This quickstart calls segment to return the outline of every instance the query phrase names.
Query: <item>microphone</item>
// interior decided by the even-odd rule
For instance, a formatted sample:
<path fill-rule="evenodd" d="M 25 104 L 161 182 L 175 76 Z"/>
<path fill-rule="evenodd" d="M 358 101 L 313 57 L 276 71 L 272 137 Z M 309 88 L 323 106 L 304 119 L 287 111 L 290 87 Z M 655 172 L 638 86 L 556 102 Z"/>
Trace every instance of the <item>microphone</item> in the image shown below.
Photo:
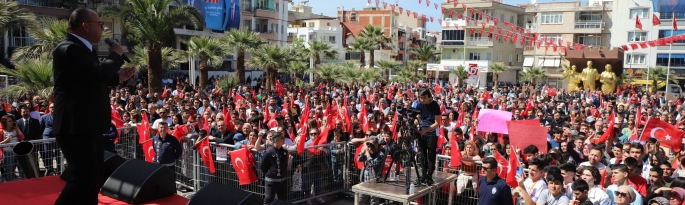
<path fill-rule="evenodd" d="M 112 46 L 113 43 L 115 43 L 111 40 L 113 39 L 107 38 L 103 40 L 105 41 L 104 42 L 110 46 Z M 129 63 L 132 61 L 124 54 L 122 54 L 122 56 L 123 60 Z"/>

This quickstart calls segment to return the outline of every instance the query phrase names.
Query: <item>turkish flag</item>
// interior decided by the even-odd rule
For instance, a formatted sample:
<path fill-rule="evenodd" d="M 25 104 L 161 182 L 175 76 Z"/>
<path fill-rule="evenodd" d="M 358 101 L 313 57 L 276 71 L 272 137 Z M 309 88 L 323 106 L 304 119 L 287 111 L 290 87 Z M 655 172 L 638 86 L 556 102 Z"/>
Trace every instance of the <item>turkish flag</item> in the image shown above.
<path fill-rule="evenodd" d="M 142 143 L 142 147 L 144 151 L 145 159 L 148 162 L 152 163 L 156 153 L 153 147 L 153 141 L 154 140 L 150 139 Z"/>
<path fill-rule="evenodd" d="M 654 15 L 653 13 L 653 20 L 652 18 L 653 24 L 653 26 L 656 26 L 661 24 L 660 20 L 655 13 Z"/>
<path fill-rule="evenodd" d="M 636 28 L 642 30 L 642 26 L 641 22 L 638 15 L 637 17 L 636 15 L 636 19 L 635 26 Z"/>
<path fill-rule="evenodd" d="M 673 18 L 672 20 L 673 24 L 673 30 L 678 30 L 676 18 L 676 16 L 674 13 L 672 14 Z"/>
<path fill-rule="evenodd" d="M 210 174 L 212 174 L 216 172 L 214 165 L 213 157 L 211 151 L 208 137 L 204 137 L 199 143 L 195 145 L 197 150 L 199 151 L 203 162 L 208 168 L 210 172 Z M 233 157 L 231 153 L 231 157 L 233 160 Z M 235 167 L 235 162 L 234 165 Z"/>
<path fill-rule="evenodd" d="M 188 126 L 191 126 L 189 125 L 181 125 L 174 129 L 174 131 L 172 135 L 177 138 L 180 143 L 181 141 L 188 132 Z"/>
<path fill-rule="evenodd" d="M 362 160 L 361 162 L 355 159 L 361 154 L 361 153 L 363 149 L 364 145 L 362 144 L 358 144 L 360 145 L 357 145 L 354 157 L 354 164 L 357 168 L 361 170 L 364 166 L 364 162 Z"/>
<path fill-rule="evenodd" d="M 498 169 L 497 171 L 500 178 L 506 178 L 508 170 L 509 162 L 498 152 L 493 152 L 493 156 L 497 162 L 498 164 Z"/>
<path fill-rule="evenodd" d="M 251 184 L 258 181 L 258 178 L 255 173 L 253 169 L 254 163 L 253 159 L 252 154 L 248 149 L 244 148 L 238 150 L 230 152 L 230 156 L 232 161 L 233 167 L 235 171 L 238 176 L 240 185 L 244 185 Z"/>
<path fill-rule="evenodd" d="M 167 92 L 167 86 L 165 85 L 163 92 L 161 97 L 164 99 L 166 99 L 168 95 Z"/>
<path fill-rule="evenodd" d="M 142 112 L 144 113 L 141 113 L 142 117 L 141 125 L 136 127 L 139 138 L 139 143 L 141 144 L 145 142 L 146 140 L 150 139 L 150 127 L 148 118 L 146 112 Z M 180 143 L 180 138 L 179 141 Z"/>
<path fill-rule="evenodd" d="M 511 155 L 509 161 L 506 179 L 506 183 L 511 187 L 515 187 L 518 186 L 517 178 L 516 177 L 518 170 L 519 164 L 518 157 L 515 155 Z M 510 153 L 516 153 L 513 146 L 510 146 Z"/>
<path fill-rule="evenodd" d="M 679 130 L 675 127 L 668 123 L 654 118 L 650 118 L 647 123 L 644 130 L 640 141 L 646 140 L 648 138 L 655 138 L 659 141 L 662 146 L 672 149 L 676 152 L 679 152 L 681 147 L 683 137 L 685 133 Z"/>
<path fill-rule="evenodd" d="M 450 141 L 451 147 L 451 157 L 450 164 L 451 168 L 457 169 L 461 164 L 461 161 L 462 155 L 458 145 L 456 142 L 456 136 L 453 134 L 455 133 L 453 130 Z"/>

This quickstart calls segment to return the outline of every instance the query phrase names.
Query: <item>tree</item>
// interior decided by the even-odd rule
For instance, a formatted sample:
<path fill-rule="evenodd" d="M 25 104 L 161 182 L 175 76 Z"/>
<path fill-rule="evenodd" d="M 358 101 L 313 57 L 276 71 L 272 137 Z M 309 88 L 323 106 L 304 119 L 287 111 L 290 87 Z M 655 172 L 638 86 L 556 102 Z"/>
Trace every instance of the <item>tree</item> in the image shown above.
<path fill-rule="evenodd" d="M 412 60 L 408 62 L 408 67 L 413 70 L 414 76 L 418 76 L 418 69 L 420 69 L 427 70 L 427 69 L 424 65 L 422 61 L 416 60 Z M 425 77 L 425 74 L 422 75 Z M 417 80 L 418 82 L 418 79 Z"/>
<path fill-rule="evenodd" d="M 303 62 L 301 61 L 291 61 L 287 64 L 289 65 L 283 69 L 280 69 L 278 72 L 290 75 L 292 74 L 294 77 L 294 82 L 296 85 L 298 80 L 299 82 L 300 77 L 304 75 L 309 72 L 308 63 Z"/>
<path fill-rule="evenodd" d="M 386 75 L 386 81 L 389 82 L 390 82 L 390 75 L 391 71 L 397 71 L 399 70 L 401 65 L 400 62 L 396 61 L 395 61 L 382 60 L 378 61 L 378 67 L 383 71 L 385 71 Z"/>
<path fill-rule="evenodd" d="M 162 50 L 165 43 L 176 38 L 174 31 L 175 27 L 182 24 L 189 23 L 195 27 L 200 27 L 203 25 L 201 13 L 195 7 L 185 4 L 179 0 L 127 0 L 125 6 L 121 7 L 117 5 L 109 7 L 102 8 L 101 12 L 102 16 L 118 18 L 124 23 L 122 32 L 127 32 L 127 40 L 139 42 L 148 50 L 148 87 L 150 92 L 162 92 Z M 174 5 L 173 9 L 168 9 L 170 5 Z"/>
<path fill-rule="evenodd" d="M 393 77 L 393 81 L 395 81 L 404 84 L 408 83 L 415 82 L 425 77 L 424 76 L 423 74 L 418 74 L 418 75 L 414 72 L 413 72 L 411 68 L 407 67 L 399 71 L 395 77 Z"/>
<path fill-rule="evenodd" d="M 415 49 L 411 49 L 410 52 L 411 53 L 417 56 L 418 59 L 423 63 L 422 67 L 424 71 L 423 75 L 427 76 L 427 68 L 426 70 L 427 63 L 432 57 L 437 55 L 441 53 L 437 52 L 433 46 L 428 44 L 424 44 L 424 45 L 420 47 Z"/>
<path fill-rule="evenodd" d="M 359 81 L 363 84 L 367 84 L 371 82 L 376 80 L 381 77 L 381 74 L 379 70 L 373 69 L 362 69 L 361 75 Z"/>
<path fill-rule="evenodd" d="M 359 36 L 368 40 L 371 46 L 368 49 L 370 53 L 369 58 L 369 68 L 372 69 L 375 67 L 375 56 L 374 51 L 381 49 L 384 44 L 391 41 L 390 37 L 385 36 L 384 30 L 380 27 L 375 26 L 371 25 L 367 25 L 359 34 Z"/>
<path fill-rule="evenodd" d="M 449 72 L 457 77 L 458 81 L 458 85 L 460 88 L 464 84 L 464 80 L 468 77 L 468 72 L 463 65 L 459 65 L 453 70 Z"/>
<path fill-rule="evenodd" d="M 357 82 L 358 82 L 362 75 L 363 70 L 362 69 L 364 68 L 360 68 L 358 64 L 354 64 L 354 63 L 350 64 L 346 62 L 345 64 L 341 65 L 340 77 L 340 81 L 347 84 L 349 86 L 351 86 Z"/>
<path fill-rule="evenodd" d="M 365 56 L 365 51 L 367 50 L 371 50 L 372 46 L 371 42 L 368 40 L 364 38 L 358 38 L 360 39 L 356 39 L 353 43 L 349 44 L 347 50 L 350 51 L 355 52 L 359 52 L 360 54 L 360 67 L 364 67 L 366 65 Z"/>
<path fill-rule="evenodd" d="M 7 31 L 16 29 L 29 28 L 29 29 L 35 27 L 34 23 L 36 19 L 35 15 L 31 11 L 18 7 L 18 3 L 15 1 L 0 1 L 0 33 L 3 34 Z M 5 58 L 0 58 L 0 64 L 10 67 L 12 67 L 9 62 L 5 62 Z M 5 53 L 0 53 L 3 57 Z"/>
<path fill-rule="evenodd" d="M 193 60 L 193 62 L 195 58 L 200 58 L 200 63 L 199 67 L 200 73 L 199 77 L 200 81 L 200 87 L 204 89 L 208 83 L 208 71 L 210 66 L 219 66 L 223 64 L 223 59 L 226 55 L 230 54 L 228 47 L 224 46 L 217 38 L 215 38 L 204 36 L 195 36 L 187 40 L 182 42 L 187 45 L 188 51 L 180 51 L 181 55 Z"/>
<path fill-rule="evenodd" d="M 64 20 L 60 20 L 53 18 L 43 18 L 39 21 L 42 27 L 34 26 L 27 29 L 31 37 L 35 39 L 32 45 L 18 48 L 13 54 L 13 59 L 16 61 L 26 58 L 36 58 L 51 59 L 53 50 L 66 38 L 68 32 L 68 22 Z M 105 38 L 111 34 L 108 32 L 103 32 L 100 38 Z"/>
<path fill-rule="evenodd" d="M 188 61 L 182 57 L 178 51 L 170 47 L 163 47 L 161 52 L 162 58 L 162 68 L 166 70 L 167 69 L 171 69 L 178 68 L 180 64 Z M 139 72 L 147 69 L 148 56 L 148 52 L 146 48 L 140 45 L 135 46 L 132 51 L 134 53 L 134 57 L 132 58 L 130 63 L 126 63 L 125 66 L 130 66 L 135 67 Z"/>
<path fill-rule="evenodd" d="M 265 43 L 259 36 L 259 34 L 245 29 L 241 30 L 232 29 L 226 33 L 226 42 L 233 48 L 237 49 L 237 58 L 236 62 L 238 79 L 241 84 L 245 83 L 245 57 L 247 53 L 254 50 Z"/>
<path fill-rule="evenodd" d="M 0 71 L 19 80 L 18 84 L 8 86 L 0 91 L 0 97 L 13 98 L 15 99 L 26 95 L 27 94 L 33 96 L 39 96 L 45 99 L 49 99 L 54 86 L 52 68 L 52 60 L 48 60 L 39 58 L 28 58 L 17 61 L 15 69 L 9 69 L 3 66 L 0 66 Z"/>
<path fill-rule="evenodd" d="M 230 76 L 226 76 L 219 80 L 218 83 L 217 87 L 221 90 L 222 95 L 228 95 L 230 91 L 232 89 L 237 87 L 238 83 L 237 75 L 232 75 Z"/>
<path fill-rule="evenodd" d="M 308 43 L 309 45 L 308 52 L 309 56 L 313 57 L 315 67 L 319 65 L 321 62 L 321 58 L 322 56 L 329 59 L 337 59 L 338 53 L 337 51 L 332 48 L 331 44 L 328 43 L 322 40 L 313 40 Z"/>
<path fill-rule="evenodd" d="M 289 58 L 289 50 L 283 48 L 276 45 L 263 45 L 253 51 L 251 59 L 247 61 L 247 64 L 253 67 L 263 68 L 266 73 L 266 89 L 274 89 L 275 85 L 274 81 L 277 76 L 277 72 L 282 66 L 287 65 Z"/>
<path fill-rule="evenodd" d="M 336 82 L 340 78 L 340 74 L 339 70 L 342 69 L 338 66 L 333 64 L 321 64 L 318 69 L 314 70 L 314 74 L 320 80 L 324 82 Z"/>
<path fill-rule="evenodd" d="M 670 81 L 675 79 L 675 77 L 672 73 L 668 73 L 668 69 L 665 67 L 657 66 L 659 67 L 653 67 L 649 69 L 648 70 L 648 74 L 650 82 L 651 80 L 652 87 L 651 91 L 652 93 L 656 93 L 659 88 L 656 84 L 662 84 L 659 82 L 666 82 L 664 86 L 668 86 L 667 77 Z"/>
<path fill-rule="evenodd" d="M 538 79 L 548 77 L 547 71 L 538 67 L 533 67 L 526 69 L 520 74 L 522 79 L 525 80 L 530 80 L 532 83 L 532 85 L 536 85 L 536 79 Z"/>
<path fill-rule="evenodd" d="M 493 72 L 493 76 L 494 80 L 493 90 L 497 90 L 498 83 L 499 77 L 498 79 L 499 75 L 500 74 L 508 70 L 508 66 L 506 66 L 502 63 L 500 62 L 496 62 L 498 63 L 493 63 L 489 65 L 489 69 Z"/>

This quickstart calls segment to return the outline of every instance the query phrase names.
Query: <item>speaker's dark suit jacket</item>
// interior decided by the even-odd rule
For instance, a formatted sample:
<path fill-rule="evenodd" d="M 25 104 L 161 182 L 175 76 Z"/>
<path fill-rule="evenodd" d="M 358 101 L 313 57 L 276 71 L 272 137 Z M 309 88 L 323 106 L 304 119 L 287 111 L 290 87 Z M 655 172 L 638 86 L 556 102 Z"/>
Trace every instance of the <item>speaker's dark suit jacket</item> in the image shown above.
<path fill-rule="evenodd" d="M 110 52 L 106 60 L 100 63 L 96 51 L 90 51 L 86 45 L 74 35 L 68 34 L 66 39 L 58 45 L 53 54 L 54 99 L 53 122 L 53 134 L 57 135 L 64 134 L 68 135 L 95 134 L 100 136 L 108 131 L 111 121 L 110 108 L 107 85 L 118 85 L 118 71 L 124 62 L 121 56 L 114 52 Z"/>

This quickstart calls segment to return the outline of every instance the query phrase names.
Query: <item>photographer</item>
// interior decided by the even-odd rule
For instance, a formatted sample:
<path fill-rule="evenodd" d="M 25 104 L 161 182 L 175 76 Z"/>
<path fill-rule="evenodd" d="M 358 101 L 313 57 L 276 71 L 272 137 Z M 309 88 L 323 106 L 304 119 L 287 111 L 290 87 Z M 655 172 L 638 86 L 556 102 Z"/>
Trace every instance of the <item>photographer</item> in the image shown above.
<path fill-rule="evenodd" d="M 375 180 L 380 178 L 386 159 L 386 154 L 379 149 L 379 139 L 375 136 L 370 136 L 364 144 L 363 150 L 360 153 L 356 161 L 365 162 L 364 168 L 363 168 L 361 173 L 362 181 L 365 181 L 364 177 L 365 175 L 364 173 L 368 171 L 369 180 Z M 371 197 L 370 205 L 378 204 L 378 199 L 375 197 Z M 360 202 L 364 202 L 368 200 L 369 196 L 368 195 L 364 195 L 360 198 Z"/>
<path fill-rule="evenodd" d="M 435 164 L 437 144 L 437 134 L 436 130 L 439 126 L 439 117 L 441 112 L 438 103 L 432 100 L 432 95 L 428 89 L 424 89 L 420 94 L 420 102 L 415 108 L 420 111 L 420 127 L 418 131 L 421 136 L 418 139 L 419 150 L 418 151 L 420 164 L 423 166 L 422 171 L 423 179 L 420 181 L 427 184 L 433 184 L 434 182 L 432 175 L 435 169 Z"/>

